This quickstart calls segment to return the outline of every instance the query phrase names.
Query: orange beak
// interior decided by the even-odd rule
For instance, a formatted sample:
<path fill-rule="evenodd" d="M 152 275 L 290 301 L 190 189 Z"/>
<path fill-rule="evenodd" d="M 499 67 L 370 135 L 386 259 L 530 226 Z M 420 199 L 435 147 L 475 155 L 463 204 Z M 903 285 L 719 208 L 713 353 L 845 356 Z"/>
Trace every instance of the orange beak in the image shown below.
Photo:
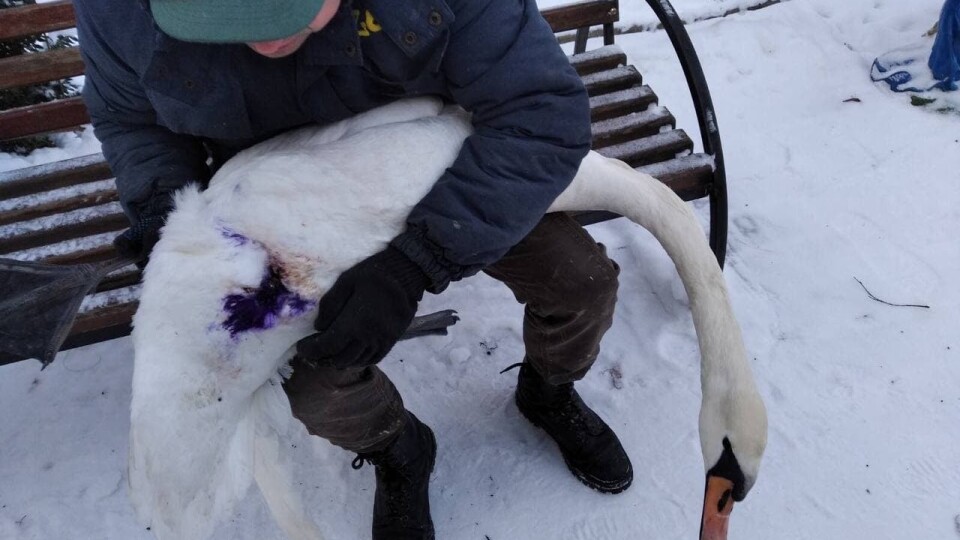
<path fill-rule="evenodd" d="M 701 527 L 700 540 L 726 540 L 730 515 L 734 506 L 733 495 L 734 483 L 724 478 L 715 476 L 707 476 Z"/>

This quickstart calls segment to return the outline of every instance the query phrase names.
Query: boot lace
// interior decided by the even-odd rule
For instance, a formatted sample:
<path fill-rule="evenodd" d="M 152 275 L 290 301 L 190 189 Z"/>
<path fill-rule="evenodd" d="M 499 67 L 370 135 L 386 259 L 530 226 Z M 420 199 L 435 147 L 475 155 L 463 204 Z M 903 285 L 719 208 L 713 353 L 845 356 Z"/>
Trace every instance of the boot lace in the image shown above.
<path fill-rule="evenodd" d="M 574 427 L 579 439 L 585 439 L 587 435 L 595 436 L 602 432 L 604 425 L 596 415 L 587 410 L 582 405 L 578 395 L 574 391 L 574 383 L 567 383 L 556 387 L 557 391 L 555 395 L 554 404 L 557 405 L 558 416 Z"/>
<path fill-rule="evenodd" d="M 539 406 L 550 412 L 551 415 L 572 426 L 577 439 L 582 442 L 589 436 L 596 436 L 604 430 L 605 425 L 600 418 L 587 409 L 575 391 L 573 382 L 556 385 L 550 385 L 544 381 L 540 383 L 549 390 L 542 395 L 548 399 Z M 502 374 L 522 366 L 527 362 L 520 362 L 508 366 L 500 372 Z"/>

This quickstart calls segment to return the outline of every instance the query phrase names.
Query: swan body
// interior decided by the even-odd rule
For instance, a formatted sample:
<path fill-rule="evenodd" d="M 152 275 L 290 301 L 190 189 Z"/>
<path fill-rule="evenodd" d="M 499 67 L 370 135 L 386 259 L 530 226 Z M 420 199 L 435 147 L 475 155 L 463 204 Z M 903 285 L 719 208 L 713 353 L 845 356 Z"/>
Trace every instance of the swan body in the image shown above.
<path fill-rule="evenodd" d="M 282 442 L 296 426 L 277 376 L 291 358 L 296 341 L 311 333 L 318 300 L 342 272 L 382 248 L 403 230 L 407 214 L 456 158 L 463 140 L 472 132 L 468 115 L 428 98 L 398 102 L 330 126 L 308 128 L 276 137 L 240 153 L 218 171 L 207 190 L 184 189 L 147 266 L 132 335 L 135 350 L 129 464 L 130 491 L 135 508 L 159 539 L 204 539 L 255 482 L 281 528 L 291 539 L 317 539 L 323 536 L 303 510 Z M 690 209 L 664 185 L 618 161 L 590 152 L 572 184 L 555 202 L 549 211 L 610 210 L 624 215 L 653 232 L 676 264 L 689 297 L 702 355 L 700 433 L 706 470 L 722 461 L 726 440 L 744 477 L 734 497 L 739 500 L 754 483 L 766 440 L 766 415 L 751 374 L 720 270 Z"/>

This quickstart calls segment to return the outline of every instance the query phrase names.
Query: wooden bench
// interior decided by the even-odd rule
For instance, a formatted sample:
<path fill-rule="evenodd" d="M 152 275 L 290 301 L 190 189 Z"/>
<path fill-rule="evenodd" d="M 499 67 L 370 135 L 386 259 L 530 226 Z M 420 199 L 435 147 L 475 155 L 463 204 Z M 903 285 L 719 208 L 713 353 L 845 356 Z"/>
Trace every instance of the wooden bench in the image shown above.
<path fill-rule="evenodd" d="M 625 55 L 614 43 L 614 23 L 619 19 L 618 0 L 593 0 L 545 10 L 545 17 L 562 39 L 575 39 L 575 54 L 569 59 L 583 79 L 590 96 L 594 148 L 605 155 L 619 159 L 662 180 L 686 200 L 710 197 L 710 243 L 722 265 L 726 239 L 726 200 L 723 161 L 715 118 L 703 74 L 681 22 L 665 0 L 648 0 L 670 37 L 685 71 L 698 114 L 703 140 L 703 153 L 694 153 L 694 144 L 683 130 L 675 129 L 675 119 L 633 66 L 629 65 Z M 112 239 L 129 225 L 120 208 L 110 169 L 100 154 L 95 154 L 0 174 L 0 257 L 63 264 L 102 261 L 113 257 Z M 63 348 L 68 349 L 127 335 L 137 303 L 140 273 L 132 266 L 110 273 L 87 298 Z M 90 121 L 81 99 L 77 97 L 0 112 L 0 141 L 77 129 Z M 77 47 L 0 59 L 0 90 L 81 75 L 84 67 Z M 0 40 L 75 27 L 72 1 L 61 0 L 50 3 L 0 10 Z M 586 53 L 587 35 L 599 25 L 606 45 Z M 618 216 L 594 211 L 577 216 L 584 225 Z M 0 365 L 23 359 L 0 352 Z"/>

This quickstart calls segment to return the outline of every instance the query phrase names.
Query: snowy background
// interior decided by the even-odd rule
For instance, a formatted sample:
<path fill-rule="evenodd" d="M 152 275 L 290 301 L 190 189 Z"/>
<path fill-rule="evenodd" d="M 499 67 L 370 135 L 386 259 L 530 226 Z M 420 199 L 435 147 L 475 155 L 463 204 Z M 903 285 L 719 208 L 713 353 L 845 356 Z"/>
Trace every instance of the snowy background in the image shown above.
<path fill-rule="evenodd" d="M 730 539 L 847 539 L 960 540 L 960 286 L 960 117 L 927 112 L 869 82 L 869 66 L 876 55 L 916 41 L 936 20 L 942 0 L 790 0 L 758 11 L 693 23 L 689 28 L 711 84 L 727 158 L 730 189 L 730 239 L 726 275 L 770 417 L 770 441 L 758 485 L 733 514 Z M 573 539 L 695 539 L 704 481 L 696 422 L 699 403 L 698 350 L 682 287 L 665 255 L 647 233 L 628 223 L 614 222 L 590 228 L 623 267 L 617 317 L 596 367 L 577 388 L 620 435 L 637 471 L 634 486 L 621 496 L 604 496 L 584 488 L 567 472 L 553 443 L 522 419 L 511 402 L 515 373 L 499 376 L 498 371 L 521 358 L 520 309 L 505 288 L 482 275 L 427 300 L 422 310 L 457 308 L 463 319 L 450 335 L 400 344 L 383 364 L 414 411 L 437 431 L 440 449 L 431 491 L 438 538 L 460 540 Z M 148 539 L 152 536 L 136 521 L 126 495 L 125 462 L 132 352 L 128 340 L 122 339 L 63 353 L 44 373 L 33 360 L 0 368 L 0 539 Z M 324 483 L 317 487 L 312 509 L 331 540 L 350 540 L 368 535 L 374 481 L 372 469 L 350 470 L 350 455 L 318 440 L 310 452 Z M 697 140 L 695 115 L 673 53 L 664 32 L 645 32 L 616 38 L 684 128 Z M 280 534 L 254 492 L 217 534 L 218 539 L 280 539 Z M 90 131 L 60 138 L 61 149 L 42 149 L 25 158 L 0 154 L 0 171 L 97 151 Z M 675 0 L 685 19 L 701 19 L 756 2 L 741 0 Z M 629 25 L 654 21 L 642 0 L 622 0 L 622 19 Z M 884 301 L 930 305 L 930 309 L 887 306 L 870 299 L 855 277 Z"/>

